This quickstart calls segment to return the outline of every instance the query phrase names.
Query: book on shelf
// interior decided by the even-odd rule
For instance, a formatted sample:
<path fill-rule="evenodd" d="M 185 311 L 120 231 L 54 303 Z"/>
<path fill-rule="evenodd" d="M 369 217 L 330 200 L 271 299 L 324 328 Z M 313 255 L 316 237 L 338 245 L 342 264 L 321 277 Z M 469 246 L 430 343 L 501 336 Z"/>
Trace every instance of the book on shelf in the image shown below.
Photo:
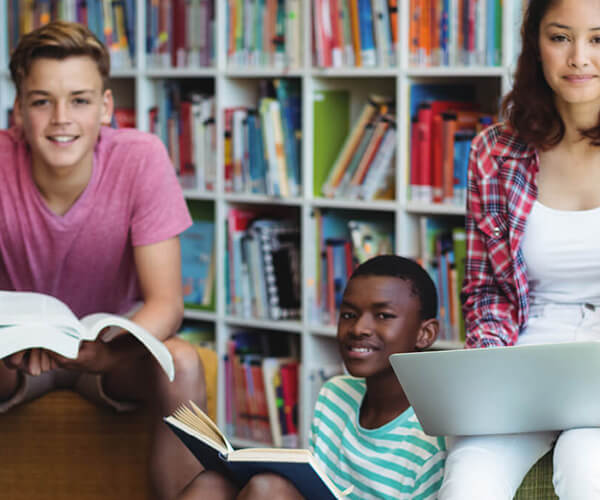
<path fill-rule="evenodd" d="M 342 196 L 346 198 L 359 196 L 363 194 L 361 188 L 381 144 L 387 129 L 395 127 L 393 109 L 394 104 L 392 98 L 376 95 L 371 95 L 365 104 L 358 118 L 344 142 L 328 172 L 327 178 L 322 186 L 322 194 L 326 197 Z M 395 144 L 386 141 L 386 146 L 395 148 Z"/>
<path fill-rule="evenodd" d="M 314 195 L 319 196 L 328 173 L 345 141 L 350 125 L 350 91 L 343 89 L 320 89 L 313 92 L 313 121 L 314 125 L 313 142 L 313 175 Z M 331 126 L 331 118 L 335 116 L 335 126 Z"/>
<path fill-rule="evenodd" d="M 238 331 L 227 341 L 227 354 L 225 360 L 225 389 L 227 398 L 226 417 L 226 427 L 230 435 L 240 438 L 275 446 L 297 447 L 299 442 L 297 422 L 298 408 L 298 380 L 299 364 L 293 339 L 283 334 L 276 339 L 262 332 L 250 331 Z"/>
<path fill-rule="evenodd" d="M 174 377 L 174 367 L 172 358 L 166 346 L 141 326 L 121 316 L 105 313 L 94 313 L 78 319 L 66 304 L 57 298 L 42 293 L 24 292 L 0 291 L 0 329 L 2 333 L 0 344 L 0 359 L 21 351 L 36 348 L 49 350 L 68 358 L 76 359 L 82 342 L 101 340 L 108 343 L 123 331 L 132 335 L 143 344 L 161 366 L 171 381 Z"/>
<path fill-rule="evenodd" d="M 189 342 L 194 345 L 207 348 L 216 351 L 215 336 L 214 326 L 207 323 L 189 320 L 185 320 L 177 333 L 178 337 Z"/>
<path fill-rule="evenodd" d="M 213 303 L 215 268 L 214 229 L 214 220 L 199 220 L 195 219 L 190 227 L 180 235 L 182 280 L 183 286 L 184 303 L 186 307 L 196 308 L 198 307 L 209 308 Z"/>
<path fill-rule="evenodd" d="M 341 67 L 345 66 L 368 67 L 387 67 L 396 65 L 397 29 L 397 0 L 313 0 L 313 52 L 315 64 L 320 67 Z"/>
<path fill-rule="evenodd" d="M 295 197 L 300 194 L 301 178 L 301 105 L 299 81 L 294 79 L 276 79 L 272 82 L 265 80 L 259 81 L 260 95 L 256 108 L 241 106 L 224 109 L 225 125 L 224 130 L 225 140 L 224 159 L 226 192 L 263 194 L 279 197 Z"/>
<path fill-rule="evenodd" d="M 230 0 L 227 5 L 226 38 L 227 64 L 234 66 L 272 66 L 279 69 L 296 68 L 302 65 L 303 42 L 302 23 L 302 3 L 298 0 L 250 0 L 240 1 Z"/>
<path fill-rule="evenodd" d="M 134 0 L 98 0 L 94 2 L 77 2 L 42 0 L 44 1 L 16 1 L 10 0 L 7 2 L 8 36 L 9 52 L 12 52 L 23 35 L 47 23 L 58 19 L 80 23 L 88 26 L 101 42 L 105 44 L 110 53 L 112 68 L 131 68 L 135 59 L 135 36 L 136 8 Z"/>
<path fill-rule="evenodd" d="M 214 0 L 146 0 L 146 50 L 150 66 L 163 68 L 176 67 L 210 67 L 215 59 L 215 4 Z"/>
<path fill-rule="evenodd" d="M 464 273 L 466 249 L 466 236 L 462 221 L 452 219 L 448 221 L 429 217 L 421 217 L 420 222 L 420 252 L 419 259 L 422 265 L 429 273 L 436 287 L 439 300 L 438 318 L 440 322 L 439 340 L 464 341 L 464 325 L 460 308 L 460 295 Z"/>
<path fill-rule="evenodd" d="M 211 470 L 221 473 L 242 488 L 254 475 L 267 472 L 274 473 L 284 477 L 294 484 L 304 498 L 327 499 L 340 499 L 349 494 L 351 489 L 340 491 L 322 470 L 314 455 L 307 449 L 257 448 L 234 449 L 222 432 L 200 408 L 190 401 L 189 405 L 182 405 L 175 412 L 164 419 L 166 423 L 202 464 L 206 470 Z"/>
<path fill-rule="evenodd" d="M 472 86 L 414 84 L 411 88 L 411 99 L 410 182 L 409 199 L 429 203 L 444 203 L 463 207 L 466 196 L 466 165 L 468 161 L 468 149 L 471 139 L 480 131 L 495 120 L 495 115 L 483 111 L 472 99 L 475 92 Z M 465 92 L 465 88 L 471 88 L 470 93 Z"/>
<path fill-rule="evenodd" d="M 170 157 L 181 185 L 186 189 L 196 189 L 203 192 L 213 191 L 216 183 L 216 144 L 215 101 L 214 96 L 198 92 L 185 92 L 178 82 L 167 81 L 159 83 L 157 105 L 149 111 L 150 132 L 159 136 L 167 148 Z"/>
<path fill-rule="evenodd" d="M 343 290 L 349 277 L 356 266 L 371 257 L 386 253 L 394 253 L 393 220 L 378 216 L 352 211 L 315 208 L 312 213 L 314 221 L 316 245 L 315 286 L 313 317 L 318 323 L 335 324 Z"/>
<path fill-rule="evenodd" d="M 409 18 L 409 60 L 412 65 L 437 66 L 477 65 L 494 66 L 501 66 L 503 0 L 472 0 L 450 1 L 411 0 L 409 8 L 411 14 Z"/>
<path fill-rule="evenodd" d="M 116 128 L 136 128 L 136 117 L 134 108 L 124 108 L 120 107 L 114 109 L 113 115 L 112 126 Z"/>

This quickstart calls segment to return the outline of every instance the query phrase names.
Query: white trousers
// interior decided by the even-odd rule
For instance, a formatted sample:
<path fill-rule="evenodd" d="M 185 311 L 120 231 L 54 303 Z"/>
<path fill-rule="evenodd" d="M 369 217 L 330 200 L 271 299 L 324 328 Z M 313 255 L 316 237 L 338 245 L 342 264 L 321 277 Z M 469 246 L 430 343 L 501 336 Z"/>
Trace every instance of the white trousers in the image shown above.
<path fill-rule="evenodd" d="M 555 444 L 553 482 L 556 493 L 561 500 L 600 500 L 600 428 L 586 428 L 565 431 L 502 435 L 473 436 L 449 438 L 449 448 L 443 483 L 438 498 L 442 500 L 511 500 L 529 469 Z M 531 308 L 528 325 L 519 337 L 517 345 L 581 341 L 600 340 L 600 308 L 587 305 L 545 305 Z"/>

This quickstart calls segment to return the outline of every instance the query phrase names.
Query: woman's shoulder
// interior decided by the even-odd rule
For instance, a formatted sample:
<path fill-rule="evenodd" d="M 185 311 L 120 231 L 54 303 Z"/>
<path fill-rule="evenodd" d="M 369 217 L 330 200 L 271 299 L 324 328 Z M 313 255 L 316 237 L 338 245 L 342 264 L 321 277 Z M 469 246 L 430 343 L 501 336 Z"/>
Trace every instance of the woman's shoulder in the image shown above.
<path fill-rule="evenodd" d="M 530 149 L 530 145 L 526 143 L 512 127 L 508 122 L 499 122 L 489 126 L 484 129 L 474 138 L 473 143 L 475 149 L 481 151 L 493 156 L 521 156 Z"/>
<path fill-rule="evenodd" d="M 522 159 L 530 156 L 535 153 L 535 148 L 531 145 L 525 142 L 513 128 L 506 122 L 499 122 L 488 127 L 483 130 L 473 139 L 472 148 L 472 152 L 477 160 L 476 168 L 480 170 L 480 175 L 486 176 L 493 175 L 498 172 L 498 167 L 505 162 L 500 159 L 512 159 L 518 162 Z"/>

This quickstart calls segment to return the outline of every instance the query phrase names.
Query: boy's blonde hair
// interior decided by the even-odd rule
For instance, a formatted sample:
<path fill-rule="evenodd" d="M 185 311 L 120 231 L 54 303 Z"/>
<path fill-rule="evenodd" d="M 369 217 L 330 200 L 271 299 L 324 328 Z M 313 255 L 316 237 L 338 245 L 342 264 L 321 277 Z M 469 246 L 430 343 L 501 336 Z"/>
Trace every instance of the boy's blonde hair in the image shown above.
<path fill-rule="evenodd" d="M 79 23 L 60 21 L 53 21 L 32 31 L 21 38 L 10 59 L 10 67 L 11 77 L 19 96 L 22 82 L 28 75 L 34 60 L 41 58 L 57 59 L 61 60 L 71 56 L 90 56 L 96 64 L 102 79 L 103 90 L 107 88 L 110 69 L 110 54 L 102 42 L 86 27 Z"/>

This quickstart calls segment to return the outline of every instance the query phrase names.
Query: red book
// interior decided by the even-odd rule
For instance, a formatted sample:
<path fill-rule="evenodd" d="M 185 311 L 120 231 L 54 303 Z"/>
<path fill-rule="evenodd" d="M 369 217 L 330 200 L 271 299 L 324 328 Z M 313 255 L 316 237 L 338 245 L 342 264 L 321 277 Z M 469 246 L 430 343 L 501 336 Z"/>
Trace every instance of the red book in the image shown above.
<path fill-rule="evenodd" d="M 326 272 L 327 280 L 327 291 L 326 289 L 327 297 L 327 310 L 329 317 L 329 322 L 333 324 L 335 321 L 336 316 L 335 297 L 334 268 L 334 251 L 332 245 L 326 245 L 326 264 L 327 268 Z"/>
<path fill-rule="evenodd" d="M 443 125 L 442 116 L 438 114 L 433 117 L 432 136 L 432 201 L 435 203 L 441 203 L 443 200 L 443 177 L 444 155 L 444 150 L 442 142 L 443 136 Z"/>
<path fill-rule="evenodd" d="M 136 128 L 136 123 L 135 108 L 115 108 L 114 113 L 114 117 L 118 128 Z"/>
<path fill-rule="evenodd" d="M 173 0 L 173 19 L 172 23 L 173 27 L 173 42 L 171 46 L 171 65 L 174 67 L 185 67 L 186 63 L 186 0 Z M 199 27 L 199 29 L 204 29 L 203 27 Z"/>
<path fill-rule="evenodd" d="M 420 195 L 420 189 L 419 184 L 420 180 L 419 167 L 420 163 L 418 133 L 419 135 L 419 124 L 418 119 L 415 115 L 411 120 L 411 132 L 410 155 L 410 182 L 411 194 L 410 199 L 413 201 L 418 200 Z"/>
<path fill-rule="evenodd" d="M 298 377 L 298 362 L 282 364 L 280 368 L 283 391 L 284 408 L 286 419 L 286 427 L 289 435 L 290 434 L 298 435 Z"/>
<path fill-rule="evenodd" d="M 432 180 L 431 157 L 431 141 L 432 119 L 433 117 L 430 103 L 422 103 L 419 107 L 417 114 L 418 118 L 418 128 L 417 139 L 418 143 L 417 147 L 419 151 L 419 164 L 418 168 L 419 176 L 418 184 L 420 193 L 419 197 L 420 201 L 431 202 L 432 198 Z"/>
<path fill-rule="evenodd" d="M 180 175 L 185 176 L 194 175 L 195 171 L 192 156 L 192 143 L 193 139 L 192 134 L 192 127 L 191 102 L 187 101 L 181 101 L 180 106 L 180 115 L 181 125 L 179 137 L 179 148 L 180 152 L 179 156 L 180 164 Z"/>

